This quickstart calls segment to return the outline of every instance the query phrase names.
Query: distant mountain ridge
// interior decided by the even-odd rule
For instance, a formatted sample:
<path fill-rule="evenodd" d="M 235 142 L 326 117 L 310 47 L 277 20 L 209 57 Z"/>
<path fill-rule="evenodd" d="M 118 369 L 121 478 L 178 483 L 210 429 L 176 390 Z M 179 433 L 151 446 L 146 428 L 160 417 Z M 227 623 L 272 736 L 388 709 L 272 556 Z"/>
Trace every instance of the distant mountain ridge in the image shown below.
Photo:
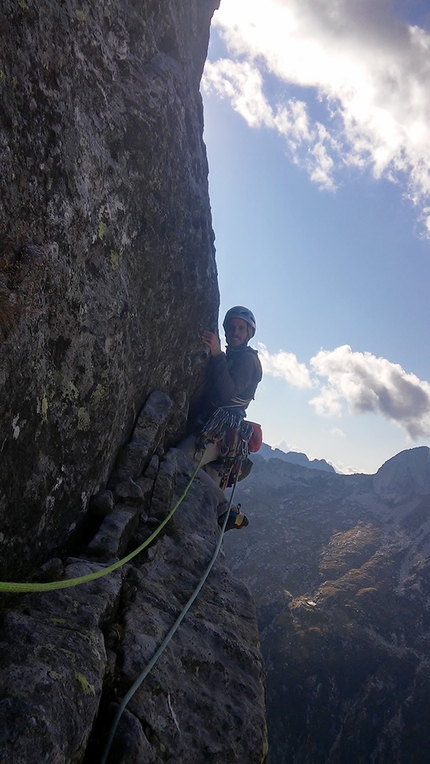
<path fill-rule="evenodd" d="M 278 448 L 272 448 L 270 445 L 263 443 L 258 453 L 261 456 L 266 460 L 273 458 L 279 459 L 283 461 L 299 465 L 308 468 L 334 473 L 336 472 L 332 465 L 328 463 L 325 459 L 314 459 L 310 460 L 305 453 L 291 451 L 285 452 Z"/>
<path fill-rule="evenodd" d="M 393 764 L 425 764 L 429 761 L 430 733 L 428 714 L 430 700 L 430 449 L 425 446 L 404 451 L 385 462 L 375 475 L 343 475 L 305 468 L 277 458 L 254 457 L 254 467 L 247 479 L 238 485 L 234 501 L 240 502 L 251 523 L 242 534 L 227 534 L 223 547 L 233 572 L 249 586 L 257 606 L 262 651 L 266 664 L 269 743 L 268 764 Z"/>

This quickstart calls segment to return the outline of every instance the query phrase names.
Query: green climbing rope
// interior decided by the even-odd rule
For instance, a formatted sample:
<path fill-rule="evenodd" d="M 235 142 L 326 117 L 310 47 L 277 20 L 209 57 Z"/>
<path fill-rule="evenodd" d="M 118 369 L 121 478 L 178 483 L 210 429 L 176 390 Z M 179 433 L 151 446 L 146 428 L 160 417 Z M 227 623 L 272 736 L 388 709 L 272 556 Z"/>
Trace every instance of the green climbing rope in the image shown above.
<path fill-rule="evenodd" d="M 0 582 L 0 592 L 19 593 L 30 593 L 52 591 L 72 587 L 92 581 L 105 576 L 123 566 L 145 549 L 157 536 L 169 521 L 186 496 L 197 474 L 203 459 L 203 454 L 181 496 L 165 518 L 151 535 L 136 549 L 120 560 L 98 571 L 75 578 L 45 583 L 36 583 Z"/>

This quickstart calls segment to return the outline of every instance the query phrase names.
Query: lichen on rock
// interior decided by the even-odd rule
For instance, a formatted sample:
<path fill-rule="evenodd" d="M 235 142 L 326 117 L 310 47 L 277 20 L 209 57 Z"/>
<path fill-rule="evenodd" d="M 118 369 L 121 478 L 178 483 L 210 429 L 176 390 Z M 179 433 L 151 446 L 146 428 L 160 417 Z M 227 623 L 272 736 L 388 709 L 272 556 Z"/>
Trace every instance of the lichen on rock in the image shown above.
<path fill-rule="evenodd" d="M 110 477 L 112 489 L 94 500 L 102 505 L 101 523 L 92 540 L 81 549 L 80 556 L 65 561 L 64 577 L 73 579 L 97 570 L 133 549 L 141 552 L 123 560 L 120 568 L 100 578 L 62 590 L 28 595 L 4 611 L 0 634 L 3 661 L 0 673 L 0 759 L 15 764 L 35 760 L 64 764 L 100 760 L 113 721 L 112 711 L 142 674 L 197 587 L 212 557 L 219 538 L 216 496 L 194 478 L 195 466 L 180 449 L 170 449 L 160 461 L 151 458 L 172 411 L 164 394 L 152 393 L 138 418 L 132 439 L 145 432 L 148 436 L 148 464 L 135 479 L 153 484 L 146 513 L 140 504 L 124 505 L 123 483 L 115 483 L 116 470 Z M 109 762 L 137 763 L 144 760 L 160 764 L 167 759 L 198 764 L 203 760 L 218 764 L 264 764 L 267 753 L 264 699 L 264 672 L 254 606 L 247 588 L 231 576 L 221 553 L 218 557 L 202 591 L 148 676 L 131 697 L 114 738 Z M 61 559 L 50 560 L 42 567 L 43 578 L 62 573 Z M 164 516 L 172 507 L 178 507 L 165 530 L 159 521 L 162 495 L 165 499 Z M 155 490 L 160 473 L 170 475 L 169 491 L 157 494 Z"/>
<path fill-rule="evenodd" d="M 218 292 L 207 182 L 208 167 L 202 138 L 203 120 L 199 83 L 206 54 L 210 20 L 218 0 L 151 2 L 84 2 L 79 6 L 47 0 L 4 1 L 0 16 L 3 39 L 0 87 L 2 94 L 0 133 L 2 160 L 0 203 L 0 343 L 1 425 L 0 530 L 9 541 L 0 565 L 1 577 L 25 572 L 58 545 L 67 542 L 70 526 L 80 525 L 82 508 L 75 495 L 95 493 L 105 481 L 148 393 L 158 388 L 172 397 L 174 408 L 168 439 L 178 437 L 185 422 L 189 402 L 202 379 L 204 362 L 200 342 L 201 330 L 216 323 Z M 43 534 L 38 530 L 43 515 Z"/>
<path fill-rule="evenodd" d="M 175 517 L 150 546 L 145 546 L 189 479 L 194 466 L 171 447 L 183 436 L 188 410 L 204 380 L 206 357 L 201 344 L 202 330 L 216 326 L 219 301 L 207 180 L 208 169 L 202 136 L 203 116 L 199 85 L 207 50 L 210 20 L 219 0 L 178 0 L 53 2 L 49 0 L 3 1 L 0 28 L 4 33 L 0 81 L 2 168 L 0 196 L 0 376 L 2 412 L 0 499 L 1 579 L 21 580 L 30 572 L 36 581 L 48 582 L 95 572 L 140 546 L 141 552 L 109 575 L 68 589 L 4 598 L 0 635 L 0 759 L 10 763 L 86 764 L 99 759 L 108 733 L 111 715 L 195 587 L 219 537 L 214 498 L 196 481 Z M 185 625 L 123 714 L 109 760 L 127 764 L 172 761 L 263 764 L 267 754 L 264 708 L 264 675 L 253 603 L 246 588 L 231 578 L 221 554 Z"/>

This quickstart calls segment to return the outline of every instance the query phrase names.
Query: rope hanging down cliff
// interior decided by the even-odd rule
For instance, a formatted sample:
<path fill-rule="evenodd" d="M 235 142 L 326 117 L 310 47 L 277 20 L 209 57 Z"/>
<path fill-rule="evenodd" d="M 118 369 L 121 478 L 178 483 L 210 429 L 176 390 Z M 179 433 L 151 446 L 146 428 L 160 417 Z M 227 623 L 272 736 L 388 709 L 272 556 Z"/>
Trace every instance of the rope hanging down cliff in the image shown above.
<path fill-rule="evenodd" d="M 112 743 L 121 717 L 128 704 L 144 680 L 148 675 L 157 662 L 159 658 L 166 648 L 174 635 L 200 592 L 208 577 L 218 556 L 226 528 L 238 479 L 238 474 L 234 483 L 218 541 L 211 559 L 207 567 L 196 588 L 161 644 L 144 670 L 137 678 L 126 694 L 115 716 L 101 760 L 101 764 L 106 764 Z"/>

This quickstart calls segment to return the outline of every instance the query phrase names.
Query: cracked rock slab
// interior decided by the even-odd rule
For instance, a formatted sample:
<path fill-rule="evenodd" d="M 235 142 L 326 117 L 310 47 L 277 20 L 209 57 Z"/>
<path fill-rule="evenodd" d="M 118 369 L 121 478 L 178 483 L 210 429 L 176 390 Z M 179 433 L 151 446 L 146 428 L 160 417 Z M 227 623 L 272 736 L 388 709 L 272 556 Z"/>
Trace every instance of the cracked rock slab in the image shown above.
<path fill-rule="evenodd" d="M 118 558 L 122 557 L 132 536 L 136 533 L 139 524 L 140 512 L 140 508 L 121 504 L 117 504 L 109 515 L 104 518 L 98 531 L 92 540 L 88 545 L 88 552 L 93 555 L 107 559 Z"/>
<path fill-rule="evenodd" d="M 117 572 L 104 578 L 70 589 L 26 596 L 15 610 L 5 612 L 0 632 L 0 647 L 3 668 L 0 673 L 0 760 L 13 764 L 32 762 L 39 764 L 68 764 L 80 761 L 83 757 L 98 709 L 106 666 L 106 654 L 102 628 L 115 609 L 119 598 L 122 576 Z M 98 564 L 76 561 L 66 566 L 65 577 L 77 577 L 99 569 Z"/>

